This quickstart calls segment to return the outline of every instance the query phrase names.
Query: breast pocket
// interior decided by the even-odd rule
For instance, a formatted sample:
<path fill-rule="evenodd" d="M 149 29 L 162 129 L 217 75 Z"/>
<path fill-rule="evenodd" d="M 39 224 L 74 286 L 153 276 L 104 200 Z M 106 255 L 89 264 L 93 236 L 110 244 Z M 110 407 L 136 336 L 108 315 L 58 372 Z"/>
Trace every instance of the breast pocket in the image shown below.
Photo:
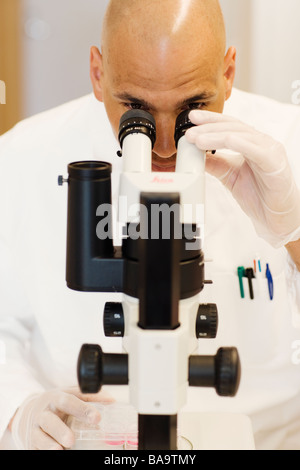
<path fill-rule="evenodd" d="M 267 279 L 252 279 L 253 292 L 254 298 L 250 298 L 249 293 L 248 280 L 244 278 L 243 282 L 245 298 L 241 298 L 238 275 L 234 273 L 214 273 L 213 289 L 219 313 L 219 321 L 218 342 L 238 347 L 240 355 L 249 365 L 257 365 L 274 360 L 284 346 L 286 325 L 289 320 L 289 311 L 284 271 L 273 278 L 273 286 L 274 292 L 272 301 L 270 298 Z"/>

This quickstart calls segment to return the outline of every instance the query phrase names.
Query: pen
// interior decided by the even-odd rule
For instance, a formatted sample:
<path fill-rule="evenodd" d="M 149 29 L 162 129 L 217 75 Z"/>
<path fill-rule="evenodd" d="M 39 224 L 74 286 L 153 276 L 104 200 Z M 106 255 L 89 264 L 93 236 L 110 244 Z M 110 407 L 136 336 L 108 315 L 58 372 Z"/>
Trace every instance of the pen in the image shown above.
<path fill-rule="evenodd" d="M 273 288 L 273 280 L 269 266 L 269 264 L 266 264 L 266 276 L 268 281 L 268 285 L 269 293 L 270 300 L 273 300 L 273 293 L 274 295 Z"/>
<path fill-rule="evenodd" d="M 253 268 L 249 268 L 245 269 L 245 277 L 249 278 L 248 279 L 249 290 L 250 298 L 253 299 L 254 299 L 254 294 L 253 290 L 252 279 L 255 278 Z"/>
<path fill-rule="evenodd" d="M 256 255 L 256 257 L 254 261 L 255 274 L 258 279 L 262 279 L 263 277 L 262 271 L 261 262 L 259 255 Z"/>
<path fill-rule="evenodd" d="M 243 298 L 245 297 L 244 292 L 243 283 L 243 279 L 245 271 L 245 268 L 241 266 L 237 268 L 237 271 L 239 279 L 240 292 L 241 298 Z"/>
<path fill-rule="evenodd" d="M 264 279 L 262 270 L 262 266 L 260 257 L 257 253 L 254 261 L 255 275 L 255 276 L 257 280 L 258 291 L 259 297 L 262 295 L 264 284 Z"/>

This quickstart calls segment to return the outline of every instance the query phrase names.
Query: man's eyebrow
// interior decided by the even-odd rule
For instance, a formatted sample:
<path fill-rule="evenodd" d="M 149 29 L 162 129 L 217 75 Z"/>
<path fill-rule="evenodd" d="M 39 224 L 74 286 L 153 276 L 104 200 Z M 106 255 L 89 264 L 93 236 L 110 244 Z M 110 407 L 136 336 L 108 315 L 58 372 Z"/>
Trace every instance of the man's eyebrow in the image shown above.
<path fill-rule="evenodd" d="M 193 96 L 184 100 L 184 101 L 179 104 L 179 107 L 182 106 L 197 102 L 206 101 L 207 101 L 215 97 L 216 96 L 216 92 L 205 92 L 207 91 L 200 93 Z"/>
<path fill-rule="evenodd" d="M 209 92 L 205 91 L 197 94 L 185 99 L 184 100 L 177 103 L 176 107 L 179 108 L 188 105 L 192 103 L 203 101 L 207 101 L 215 97 L 216 96 L 216 92 Z M 154 105 L 144 100 L 144 99 L 133 96 L 128 93 L 119 93 L 121 94 L 116 94 L 115 97 L 116 98 L 125 102 L 129 102 L 133 104 L 139 104 L 146 108 L 150 109 L 154 109 L 155 107 Z"/>
<path fill-rule="evenodd" d="M 143 99 L 139 98 L 133 96 L 128 93 L 119 93 L 121 94 L 116 94 L 115 97 L 116 98 L 125 102 L 129 102 L 133 104 L 139 104 L 145 107 L 150 108 L 152 107 L 152 105 Z"/>

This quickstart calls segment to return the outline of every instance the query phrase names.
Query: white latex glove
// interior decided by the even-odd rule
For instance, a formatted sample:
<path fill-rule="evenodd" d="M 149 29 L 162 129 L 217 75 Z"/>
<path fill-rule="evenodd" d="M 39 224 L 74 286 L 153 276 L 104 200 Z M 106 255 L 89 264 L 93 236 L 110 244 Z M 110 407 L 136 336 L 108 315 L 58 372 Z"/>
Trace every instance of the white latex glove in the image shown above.
<path fill-rule="evenodd" d="M 104 393 L 94 394 L 81 394 L 76 388 L 65 391 L 55 390 L 29 397 L 20 407 L 16 413 L 12 423 L 12 436 L 16 446 L 20 450 L 62 450 L 65 448 L 70 448 L 74 443 L 74 435 L 70 428 L 65 424 L 66 418 L 71 415 L 88 424 L 97 424 L 101 418 L 99 411 L 93 405 L 86 403 L 90 401 L 97 402 L 109 402 L 114 400 Z"/>
<path fill-rule="evenodd" d="M 221 181 L 228 188 L 243 210 L 251 219 L 258 234 L 276 248 L 282 247 L 288 243 L 300 239 L 300 194 L 295 182 L 283 145 L 272 138 L 233 118 L 217 113 L 207 111 L 195 110 L 189 114 L 190 119 L 196 126 L 189 129 L 186 133 L 186 139 L 202 150 L 210 149 L 218 150 L 215 155 L 208 152 L 206 162 L 206 170 Z M 219 149 L 228 149 L 236 153 L 223 152 Z"/>

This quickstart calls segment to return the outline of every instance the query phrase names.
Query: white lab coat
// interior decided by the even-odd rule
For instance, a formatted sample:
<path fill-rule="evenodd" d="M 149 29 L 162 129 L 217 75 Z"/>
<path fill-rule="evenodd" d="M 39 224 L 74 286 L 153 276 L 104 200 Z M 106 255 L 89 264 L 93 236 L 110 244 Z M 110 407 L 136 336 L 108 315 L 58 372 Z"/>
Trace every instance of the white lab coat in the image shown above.
<path fill-rule="evenodd" d="M 121 341 L 104 338 L 102 326 L 102 311 L 105 300 L 121 300 L 121 294 L 82 293 L 69 290 L 65 283 L 65 269 L 67 185 L 60 187 L 57 183 L 58 174 L 67 175 L 67 164 L 73 161 L 92 159 L 110 161 L 113 165 L 113 197 L 116 201 L 122 160 L 115 155 L 119 147 L 114 137 L 103 106 L 92 94 L 24 121 L 0 138 L 0 427 L 0 438 L 17 407 L 29 394 L 56 387 L 63 388 L 77 384 L 76 365 L 79 349 L 83 343 L 98 343 L 107 351 L 120 351 Z M 199 297 L 200 301 L 217 303 L 219 312 L 219 332 L 216 340 L 199 340 L 199 354 L 215 354 L 219 346 L 238 346 L 242 365 L 242 379 L 238 395 L 234 398 L 221 398 L 211 389 L 190 389 L 186 410 L 209 411 L 229 411 L 248 414 L 252 420 L 257 448 L 276 449 L 287 448 L 300 449 L 300 367 L 297 360 L 300 310 L 297 295 L 300 277 L 284 248 L 276 250 L 257 237 L 251 222 L 241 210 L 229 192 L 214 178 L 207 176 L 206 187 L 206 217 L 204 251 L 206 260 L 206 279 L 211 279 L 214 284 L 206 285 Z M 296 179 L 300 184 L 300 108 L 234 90 L 231 98 L 226 104 L 224 113 L 234 116 L 283 142 L 287 148 Z M 254 279 L 255 300 L 241 299 L 236 271 L 238 266 L 252 267 L 256 253 L 261 255 L 262 264 L 269 262 L 274 281 L 274 299 L 270 302 L 265 279 L 260 296 Z M 248 287 L 245 281 L 245 291 L 248 298 Z"/>

